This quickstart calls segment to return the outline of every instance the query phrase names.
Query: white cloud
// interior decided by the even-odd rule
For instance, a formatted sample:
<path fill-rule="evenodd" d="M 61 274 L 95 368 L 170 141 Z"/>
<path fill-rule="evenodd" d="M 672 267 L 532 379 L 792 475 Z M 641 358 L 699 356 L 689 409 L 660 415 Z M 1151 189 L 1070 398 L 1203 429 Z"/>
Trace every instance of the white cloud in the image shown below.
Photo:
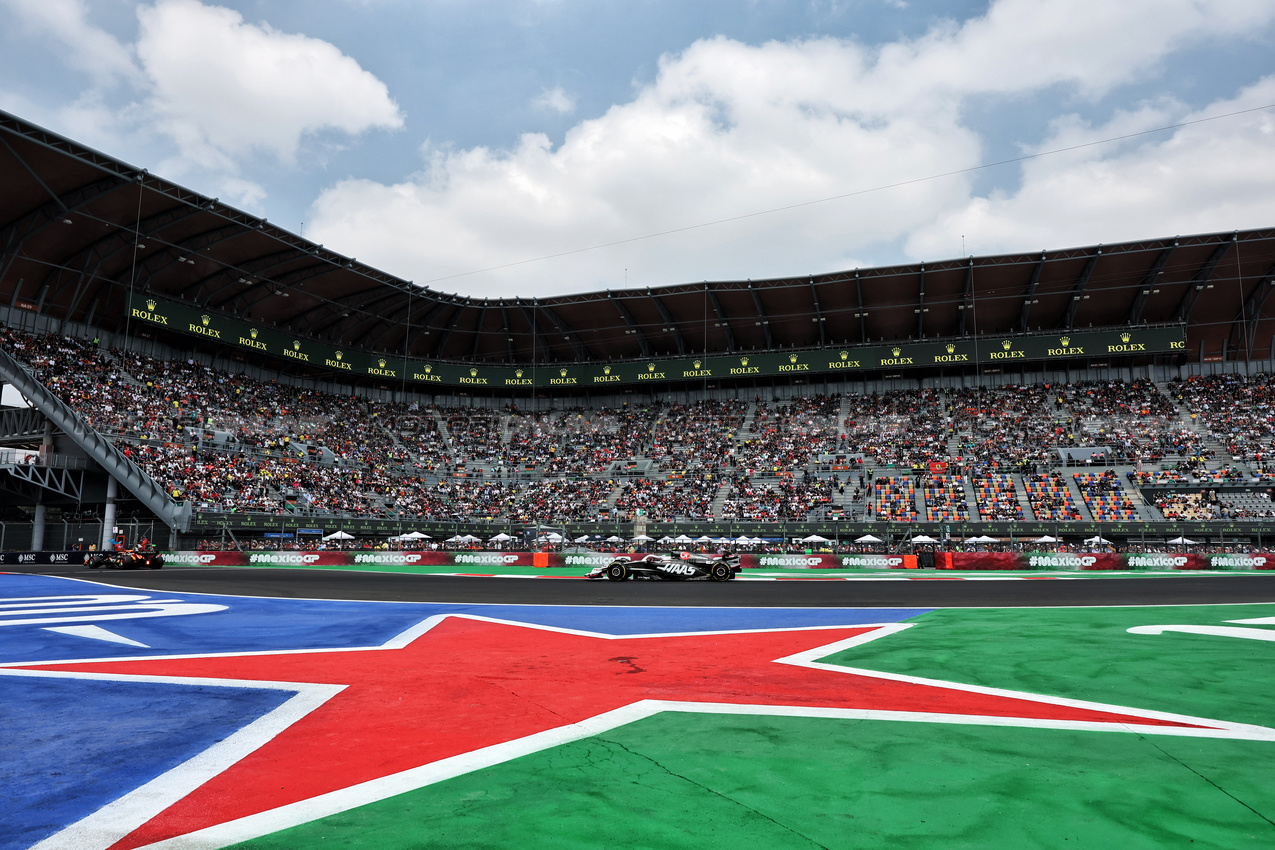
<path fill-rule="evenodd" d="M 946 212 L 933 224 L 914 233 L 906 244 L 909 254 L 926 257 L 964 234 L 973 253 L 1062 248 L 1095 243 L 1269 226 L 1275 211 L 1275 172 L 1269 167 L 1275 146 L 1275 110 L 1263 110 L 1129 140 L 1118 147 L 1098 146 L 1032 160 L 1024 165 L 1021 189 L 1011 194 L 993 193 Z M 1151 105 L 1116 117 L 1101 126 L 1090 127 L 1071 115 L 1059 119 L 1039 150 L 1051 150 L 1263 106 L 1275 103 L 1275 77 L 1267 77 L 1230 99 L 1190 114 L 1174 103 Z"/>
<path fill-rule="evenodd" d="M 136 82 L 139 76 L 130 49 L 108 33 L 89 22 L 87 8 L 83 0 L 0 0 L 0 4 L 8 8 L 29 32 L 50 35 L 64 47 L 63 57 L 68 64 L 93 76 L 95 85 L 120 81 Z"/>
<path fill-rule="evenodd" d="M 648 240 L 626 239 L 971 167 L 981 159 L 981 140 L 961 120 L 962 103 L 972 95 L 1034 96 L 1057 85 L 1089 98 L 1147 76 L 1179 45 L 1215 37 L 1238 38 L 1275 17 L 1270 2 L 1177 0 L 1077 0 L 1063 4 L 1031 0 L 1000 0 L 984 16 L 960 25 L 944 22 L 920 38 L 873 50 L 835 38 L 749 46 L 722 37 L 698 42 L 679 55 L 662 58 L 657 77 L 630 101 L 574 126 L 556 149 L 544 135 L 526 134 L 512 150 L 426 148 L 425 170 L 391 186 L 361 179 L 342 182 L 322 193 L 311 213 L 314 237 L 417 282 L 434 281 L 439 289 L 489 295 L 562 292 L 631 285 L 807 273 L 848 267 L 874 246 L 902 243 L 918 259 L 957 256 L 961 234 L 977 233 L 986 250 L 1056 247 L 1060 233 L 1085 232 L 1084 241 L 1111 241 L 1113 232 L 1142 236 L 1164 233 L 1165 203 L 1180 203 L 1199 213 L 1181 217 L 1206 230 L 1255 223 L 1200 196 L 1213 168 L 1188 153 L 1173 159 L 1172 180 L 1133 167 L 1142 154 L 1113 147 L 1027 165 L 1023 193 L 972 200 L 969 179 L 952 177 Z M 1166 102 L 1120 116 L 1100 129 L 1059 121 L 1046 148 L 1085 132 L 1088 139 L 1171 120 L 1183 107 Z M 1228 168 L 1239 174 L 1270 161 L 1256 134 L 1248 145 L 1232 141 Z M 518 262 L 614 241 L 624 244 L 535 263 Z M 1218 131 L 1205 126 L 1176 141 L 1197 137 L 1203 153 Z M 1228 188 L 1251 200 L 1259 196 L 1229 183 Z M 474 275 L 464 273 L 507 264 L 515 266 Z M 1094 224 L 1082 228 L 1069 218 L 1082 215 Z"/>
<path fill-rule="evenodd" d="M 546 90 L 539 96 L 533 100 L 533 106 L 564 115 L 574 113 L 576 106 L 575 99 L 570 96 L 559 86 L 551 90 Z"/>
<path fill-rule="evenodd" d="M 304 135 L 330 129 L 355 134 L 372 129 L 401 128 L 403 118 L 383 83 L 332 44 L 301 35 L 281 33 L 269 26 L 246 23 L 238 12 L 189 0 L 162 0 L 153 6 L 139 8 L 140 34 L 136 49 L 151 87 L 148 102 L 161 130 L 176 140 L 184 158 L 201 166 L 233 171 L 237 160 L 255 151 L 267 151 L 285 162 L 293 159 Z"/>

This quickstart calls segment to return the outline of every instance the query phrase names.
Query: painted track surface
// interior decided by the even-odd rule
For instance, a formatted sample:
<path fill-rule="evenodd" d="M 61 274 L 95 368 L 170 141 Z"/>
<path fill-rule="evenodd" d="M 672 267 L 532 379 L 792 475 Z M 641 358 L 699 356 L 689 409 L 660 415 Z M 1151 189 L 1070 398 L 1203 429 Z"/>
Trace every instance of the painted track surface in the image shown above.
<path fill-rule="evenodd" d="M 892 580 L 744 582 L 625 582 L 553 580 L 496 580 L 484 577 L 423 575 L 295 569 L 197 568 L 166 568 L 160 571 L 51 570 L 46 567 L 15 571 L 92 580 L 121 587 L 176 592 L 224 594 L 287 598 L 429 602 L 463 602 L 492 604 L 844 608 L 848 607 L 1005 607 L 1229 604 L 1275 602 L 1275 574 L 1160 575 L 1140 577 L 1068 576 L 1068 580 L 996 580 L 962 581 L 939 573 L 910 574 L 911 581 Z"/>

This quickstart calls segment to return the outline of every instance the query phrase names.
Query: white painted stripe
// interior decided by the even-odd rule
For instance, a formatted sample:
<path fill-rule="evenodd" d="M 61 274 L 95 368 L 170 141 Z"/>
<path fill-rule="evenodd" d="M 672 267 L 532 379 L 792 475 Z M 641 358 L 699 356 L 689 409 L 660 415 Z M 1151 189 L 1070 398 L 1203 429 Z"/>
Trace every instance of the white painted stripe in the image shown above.
<path fill-rule="evenodd" d="M 1134 627 L 1127 629 L 1128 633 L 1158 635 L 1167 632 L 1182 633 L 1265 641 L 1275 641 L 1275 630 L 1244 628 L 1228 626 L 1194 625 L 1152 625 Z"/>
<path fill-rule="evenodd" d="M 145 648 L 151 648 L 147 644 L 131 639 L 94 625 L 80 625 L 76 626 L 54 626 L 45 628 L 44 630 L 73 636 Z"/>

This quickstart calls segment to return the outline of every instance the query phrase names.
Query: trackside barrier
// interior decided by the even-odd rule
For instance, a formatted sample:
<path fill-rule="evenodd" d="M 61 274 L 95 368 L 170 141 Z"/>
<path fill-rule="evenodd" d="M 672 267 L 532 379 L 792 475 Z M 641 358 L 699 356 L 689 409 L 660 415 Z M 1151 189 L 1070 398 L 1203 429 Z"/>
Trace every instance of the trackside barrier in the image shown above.
<path fill-rule="evenodd" d="M 502 567 L 577 568 L 586 569 L 609 562 L 617 555 L 608 553 L 570 554 L 517 551 L 513 552 L 372 551 L 364 552 L 328 551 L 315 552 L 299 551 L 241 552 L 233 551 L 177 551 L 164 553 L 167 566 L 226 566 L 287 567 L 358 566 L 363 568 L 417 566 L 452 566 L 459 571 L 490 573 Z M 937 569 L 970 570 L 1275 570 L 1275 554 L 1261 553 L 1230 554 L 1158 553 L 1132 554 L 1088 553 L 1037 553 L 936 553 Z M 744 554 L 739 557 L 744 569 L 917 569 L 917 556 L 896 554 L 790 554 Z M 42 553 L 0 553 L 0 565 L 74 563 L 87 553 Z"/>

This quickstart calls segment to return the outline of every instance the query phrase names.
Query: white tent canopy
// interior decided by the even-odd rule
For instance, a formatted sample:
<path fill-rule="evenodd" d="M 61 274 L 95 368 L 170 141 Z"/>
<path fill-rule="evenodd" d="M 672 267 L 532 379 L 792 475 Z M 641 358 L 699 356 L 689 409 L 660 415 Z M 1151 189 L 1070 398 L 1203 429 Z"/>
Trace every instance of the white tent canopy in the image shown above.
<path fill-rule="evenodd" d="M 1180 536 L 1176 538 L 1168 540 L 1167 543 L 1181 545 L 1197 545 L 1197 541 Z"/>
<path fill-rule="evenodd" d="M 645 534 L 640 534 L 633 537 L 632 540 L 634 542 L 649 542 L 655 539 Z"/>
<path fill-rule="evenodd" d="M 1095 537 L 1088 538 L 1083 541 L 1087 545 L 1106 545 L 1112 542 L 1100 536 L 1093 536 Z"/>
<path fill-rule="evenodd" d="M 690 543 L 694 540 L 685 534 L 681 534 L 674 538 L 673 537 L 673 542 L 682 543 Z"/>
<path fill-rule="evenodd" d="M 981 535 L 974 537 L 968 538 L 963 542 L 970 543 L 992 543 L 1001 542 L 997 539 L 986 535 Z"/>
<path fill-rule="evenodd" d="M 577 538 L 575 538 L 573 542 L 579 544 L 586 543 L 590 540 L 589 535 L 585 534 Z"/>
<path fill-rule="evenodd" d="M 353 535 L 347 533 L 342 530 L 337 531 L 324 536 L 322 540 L 348 540 L 353 539 Z"/>
<path fill-rule="evenodd" d="M 623 542 L 623 538 L 622 538 L 617 535 L 613 535 L 607 538 L 606 537 L 606 542 L 613 543 Z"/>
<path fill-rule="evenodd" d="M 662 543 L 668 543 L 675 542 L 675 538 L 670 536 L 666 535 L 660 538 L 659 538 L 657 542 Z"/>
<path fill-rule="evenodd" d="M 870 534 L 867 534 L 855 539 L 854 543 L 880 543 L 884 541 Z"/>
<path fill-rule="evenodd" d="M 1059 538 L 1054 537 L 1049 535 L 1044 535 L 1031 541 L 1035 543 L 1052 543 L 1059 542 Z"/>
<path fill-rule="evenodd" d="M 512 536 L 502 532 L 488 539 L 488 542 L 506 542 L 512 540 Z"/>
<path fill-rule="evenodd" d="M 741 535 L 740 537 L 736 538 L 733 542 L 739 545 L 747 545 L 752 543 L 752 539 L 745 535 Z"/>
<path fill-rule="evenodd" d="M 916 535 L 912 537 L 911 542 L 916 543 L 925 543 L 930 544 L 939 542 L 940 541 L 923 534 L 921 535 Z"/>
<path fill-rule="evenodd" d="M 712 542 L 712 538 L 706 535 L 702 535 L 696 539 L 692 542 L 701 543 L 705 543 Z"/>
<path fill-rule="evenodd" d="M 814 543 L 823 543 L 830 542 L 828 539 L 817 534 L 813 534 L 801 539 L 801 542 Z"/>

